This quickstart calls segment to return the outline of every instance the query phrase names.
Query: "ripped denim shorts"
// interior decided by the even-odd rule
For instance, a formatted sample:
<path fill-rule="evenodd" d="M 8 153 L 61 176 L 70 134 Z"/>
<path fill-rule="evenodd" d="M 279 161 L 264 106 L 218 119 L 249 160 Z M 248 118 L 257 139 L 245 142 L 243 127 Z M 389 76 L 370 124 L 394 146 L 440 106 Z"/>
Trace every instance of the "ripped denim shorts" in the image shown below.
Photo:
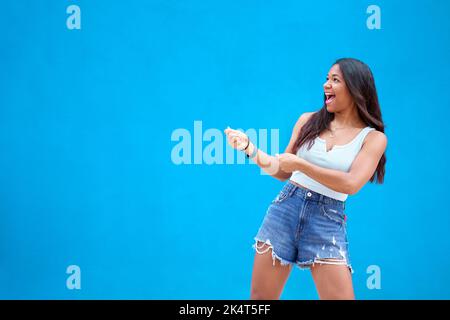
<path fill-rule="evenodd" d="M 270 205 L 254 240 L 253 248 L 261 255 L 271 249 L 274 265 L 276 258 L 283 265 L 295 264 L 300 268 L 308 268 L 315 264 L 324 264 L 345 265 L 353 272 L 350 261 L 346 228 L 345 202 L 334 199 L 308 189 L 302 188 L 288 181 Z"/>

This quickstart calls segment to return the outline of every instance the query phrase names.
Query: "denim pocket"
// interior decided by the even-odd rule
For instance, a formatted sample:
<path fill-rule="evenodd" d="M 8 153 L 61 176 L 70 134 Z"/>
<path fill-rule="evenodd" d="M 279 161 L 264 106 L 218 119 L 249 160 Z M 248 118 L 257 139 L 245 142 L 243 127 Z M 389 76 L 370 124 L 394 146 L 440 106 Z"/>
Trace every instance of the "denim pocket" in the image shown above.
<path fill-rule="evenodd" d="M 280 203 L 287 199 L 289 194 L 288 193 L 285 189 L 281 190 L 274 200 L 273 199 L 272 203 Z"/>
<path fill-rule="evenodd" d="M 343 226 L 346 222 L 346 217 L 343 209 L 336 206 L 330 205 L 321 205 L 321 210 L 322 214 L 331 220 Z"/>

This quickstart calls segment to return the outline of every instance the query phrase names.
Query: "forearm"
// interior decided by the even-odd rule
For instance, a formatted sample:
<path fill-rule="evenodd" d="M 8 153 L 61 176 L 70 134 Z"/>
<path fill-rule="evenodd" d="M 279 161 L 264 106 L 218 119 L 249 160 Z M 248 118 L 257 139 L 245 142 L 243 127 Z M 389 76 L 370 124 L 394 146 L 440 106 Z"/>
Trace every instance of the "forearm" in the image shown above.
<path fill-rule="evenodd" d="M 315 180 L 329 188 L 336 191 L 348 194 L 352 194 L 353 190 L 351 178 L 348 172 L 345 172 L 321 167 L 311 163 L 301 158 L 299 158 L 297 170 L 302 172 L 311 178 Z"/>
<path fill-rule="evenodd" d="M 250 159 L 254 162 L 268 174 L 277 179 L 281 181 L 285 181 L 285 180 L 289 179 L 292 173 L 285 172 L 279 168 L 279 163 L 277 158 L 268 154 L 261 150 L 257 148 L 257 155 Z M 244 152 L 249 155 L 251 155 L 256 147 L 251 142 L 249 146 Z"/>

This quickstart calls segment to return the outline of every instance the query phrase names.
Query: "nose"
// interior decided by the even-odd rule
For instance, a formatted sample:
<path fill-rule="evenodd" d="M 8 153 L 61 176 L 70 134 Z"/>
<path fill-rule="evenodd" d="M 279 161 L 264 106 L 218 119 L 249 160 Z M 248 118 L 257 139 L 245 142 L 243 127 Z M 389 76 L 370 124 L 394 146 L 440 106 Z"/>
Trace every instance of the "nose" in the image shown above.
<path fill-rule="evenodd" d="M 323 84 L 324 89 L 325 88 L 331 88 L 331 85 L 328 80 Z"/>

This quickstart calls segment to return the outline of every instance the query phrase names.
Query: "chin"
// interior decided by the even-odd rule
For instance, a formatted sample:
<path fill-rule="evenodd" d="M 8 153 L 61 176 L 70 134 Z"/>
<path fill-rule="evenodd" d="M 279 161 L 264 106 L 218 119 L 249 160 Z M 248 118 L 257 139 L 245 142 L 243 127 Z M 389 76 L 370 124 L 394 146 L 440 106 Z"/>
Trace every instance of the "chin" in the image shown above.
<path fill-rule="evenodd" d="M 331 113 L 335 113 L 341 111 L 342 111 L 342 108 L 341 110 L 340 105 L 336 104 L 336 101 L 335 101 L 330 105 L 326 105 L 327 111 Z"/>

